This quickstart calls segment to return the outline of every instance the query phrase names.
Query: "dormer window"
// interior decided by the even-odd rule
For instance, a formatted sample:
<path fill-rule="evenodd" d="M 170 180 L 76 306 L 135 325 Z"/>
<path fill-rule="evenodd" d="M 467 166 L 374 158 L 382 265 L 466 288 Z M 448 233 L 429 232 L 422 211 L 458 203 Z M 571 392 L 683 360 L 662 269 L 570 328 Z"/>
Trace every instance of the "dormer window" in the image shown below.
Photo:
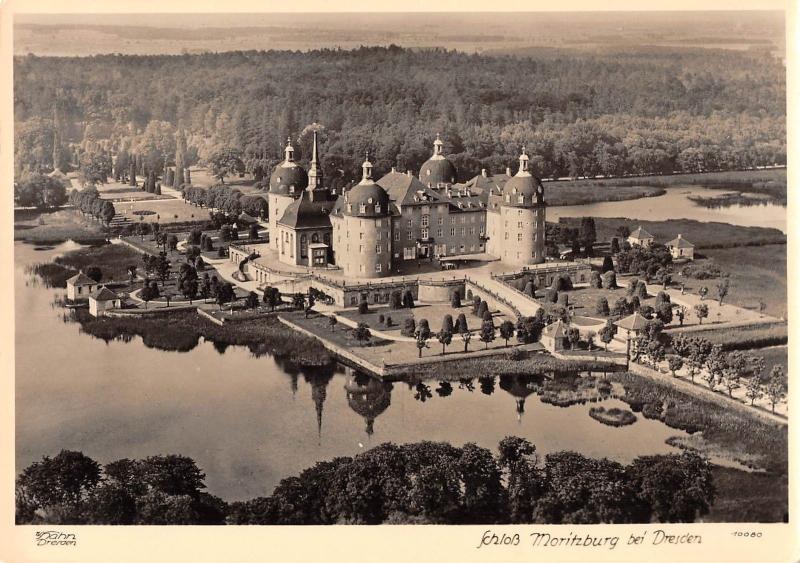
<path fill-rule="evenodd" d="M 510 195 L 507 194 L 505 198 L 506 202 L 506 203 L 510 203 Z"/>
<path fill-rule="evenodd" d="M 294 193 L 295 189 L 294 185 L 290 185 L 292 186 L 289 186 L 289 193 Z"/>
<path fill-rule="evenodd" d="M 349 213 L 352 213 L 353 209 L 351 208 L 353 208 L 352 204 L 348 204 L 347 208 Z"/>
<path fill-rule="evenodd" d="M 375 207 L 375 211 L 376 213 L 380 213 L 381 211 L 381 206 L 380 204 L 376 204 Z"/>
<path fill-rule="evenodd" d="M 524 204 L 524 196 L 522 195 L 521 194 L 518 198 L 518 203 L 520 204 Z"/>
<path fill-rule="evenodd" d="M 362 203 L 359 208 L 359 212 L 362 214 L 366 213 L 366 205 Z"/>

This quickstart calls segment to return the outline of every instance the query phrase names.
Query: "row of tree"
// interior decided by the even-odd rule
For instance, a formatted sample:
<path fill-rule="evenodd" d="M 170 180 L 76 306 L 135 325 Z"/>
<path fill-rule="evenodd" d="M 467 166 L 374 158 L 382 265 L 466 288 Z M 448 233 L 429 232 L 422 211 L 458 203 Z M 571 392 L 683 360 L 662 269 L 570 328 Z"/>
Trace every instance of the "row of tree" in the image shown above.
<path fill-rule="evenodd" d="M 69 203 L 75 208 L 85 215 L 88 215 L 103 222 L 107 227 L 116 214 L 113 202 L 106 200 L 100 198 L 99 192 L 94 189 L 84 189 L 82 190 L 72 190 L 69 195 Z"/>
<path fill-rule="evenodd" d="M 497 454 L 469 442 L 461 448 L 444 443 L 425 442 L 397 445 L 387 442 L 354 457 L 340 457 L 320 463 L 280 482 L 271 496 L 229 503 L 204 491 L 205 475 L 191 458 L 177 455 L 154 456 L 139 460 L 123 459 L 102 465 L 80 452 L 64 450 L 53 458 L 47 457 L 26 467 L 16 479 L 16 524 L 142 524 L 159 525 L 192 524 L 364 524 L 399 523 L 483 524 L 500 523 L 615 523 L 690 522 L 707 513 L 716 493 L 709 464 L 695 453 L 638 457 L 628 466 L 606 459 L 592 459 L 567 450 L 538 457 L 535 446 L 523 438 L 507 437 L 500 442 Z"/>

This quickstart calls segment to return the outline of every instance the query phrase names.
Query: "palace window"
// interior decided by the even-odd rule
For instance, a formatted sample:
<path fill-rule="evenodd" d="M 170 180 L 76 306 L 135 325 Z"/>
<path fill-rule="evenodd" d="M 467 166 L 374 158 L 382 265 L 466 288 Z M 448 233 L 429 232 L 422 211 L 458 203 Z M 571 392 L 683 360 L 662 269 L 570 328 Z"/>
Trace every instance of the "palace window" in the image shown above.
<path fill-rule="evenodd" d="M 400 239 L 400 232 L 401 231 L 397 230 L 394 233 L 394 239 L 395 241 L 399 241 Z"/>
<path fill-rule="evenodd" d="M 311 242 L 314 243 L 318 243 L 319 241 L 319 237 L 318 233 L 313 233 Z"/>
<path fill-rule="evenodd" d="M 504 235 L 505 240 L 508 240 L 509 238 L 509 233 L 507 231 L 504 233 L 505 237 Z"/>
<path fill-rule="evenodd" d="M 410 229 L 408 232 L 407 230 L 407 240 L 413 240 L 413 233 Z"/>
<path fill-rule="evenodd" d="M 441 216 L 439 216 L 437 220 L 437 224 L 439 225 L 443 225 L 443 217 Z"/>
<path fill-rule="evenodd" d="M 413 228 L 413 219 L 409 219 L 407 223 L 408 230 Z"/>
<path fill-rule="evenodd" d="M 471 236 L 472 235 L 475 235 L 475 227 L 471 227 L 469 232 Z"/>
<path fill-rule="evenodd" d="M 461 219 L 461 223 L 464 224 L 466 223 L 466 216 L 462 215 Z"/>
<path fill-rule="evenodd" d="M 461 236 L 465 236 L 466 234 L 466 229 L 465 227 L 461 227 Z"/>
<path fill-rule="evenodd" d="M 517 238 L 518 242 L 521 242 L 522 240 L 522 233 L 518 233 Z"/>
<path fill-rule="evenodd" d="M 455 236 L 455 228 L 451 228 L 450 231 L 450 237 Z"/>
<path fill-rule="evenodd" d="M 437 231 L 437 237 L 442 237 L 443 235 L 443 230 L 442 228 L 438 228 Z"/>
<path fill-rule="evenodd" d="M 377 219 L 375 223 L 376 227 L 380 227 L 382 226 L 382 222 L 381 219 Z M 376 212 L 380 212 L 380 206 L 376 206 Z"/>
<path fill-rule="evenodd" d="M 300 257 L 303 258 L 307 258 L 307 252 L 308 248 L 307 237 L 304 233 L 300 238 Z"/>
<path fill-rule="evenodd" d="M 381 231 L 377 231 L 377 232 L 376 236 L 377 240 L 381 240 L 382 231 L 381 233 Z"/>
<path fill-rule="evenodd" d="M 423 227 L 427 227 L 429 224 L 429 215 L 423 215 L 421 219 L 421 224 Z"/>
<path fill-rule="evenodd" d="M 362 254 L 364 253 L 363 246 L 364 245 L 359 245 L 359 253 Z"/>
<path fill-rule="evenodd" d="M 456 224 L 456 218 L 457 217 L 453 216 L 451 218 L 451 224 Z"/>
<path fill-rule="evenodd" d="M 376 263 L 375 266 L 375 271 L 376 273 L 380 273 L 382 269 L 382 267 L 381 263 Z"/>
<path fill-rule="evenodd" d="M 360 232 L 359 235 L 359 239 L 362 240 L 363 240 L 364 233 L 362 232 Z"/>
<path fill-rule="evenodd" d="M 521 222 L 518 222 L 518 227 L 520 230 L 523 226 L 523 222 L 519 221 Z"/>
<path fill-rule="evenodd" d="M 376 254 L 381 254 L 382 250 L 382 248 L 380 244 L 377 244 L 376 247 Z"/>

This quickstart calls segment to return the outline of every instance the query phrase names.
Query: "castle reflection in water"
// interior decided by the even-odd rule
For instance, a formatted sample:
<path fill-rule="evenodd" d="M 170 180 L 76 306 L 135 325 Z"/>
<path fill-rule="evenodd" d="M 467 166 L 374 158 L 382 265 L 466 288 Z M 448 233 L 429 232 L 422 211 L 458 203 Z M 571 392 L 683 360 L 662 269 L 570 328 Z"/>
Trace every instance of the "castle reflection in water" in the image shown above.
<path fill-rule="evenodd" d="M 477 391 L 485 395 L 492 395 L 498 387 L 515 399 L 513 405 L 517 420 L 521 420 L 525 412 L 526 399 L 531 395 L 547 392 L 549 386 L 572 387 L 571 382 L 577 379 L 576 374 L 516 375 L 484 376 L 473 378 L 464 378 L 454 381 L 431 381 L 421 382 L 411 381 L 393 382 L 385 381 L 352 368 L 339 365 L 331 369 L 287 370 L 293 395 L 297 393 L 300 376 L 311 388 L 311 397 L 316 413 L 317 430 L 321 441 L 325 403 L 329 390 L 329 385 L 337 374 L 344 375 L 345 382 L 343 386 L 348 406 L 363 419 L 366 436 L 374 435 L 376 420 L 391 406 L 391 396 L 395 386 L 407 385 L 415 400 L 423 403 L 433 397 L 434 393 L 443 398 L 449 396 L 456 386 L 460 389 L 472 392 Z"/>

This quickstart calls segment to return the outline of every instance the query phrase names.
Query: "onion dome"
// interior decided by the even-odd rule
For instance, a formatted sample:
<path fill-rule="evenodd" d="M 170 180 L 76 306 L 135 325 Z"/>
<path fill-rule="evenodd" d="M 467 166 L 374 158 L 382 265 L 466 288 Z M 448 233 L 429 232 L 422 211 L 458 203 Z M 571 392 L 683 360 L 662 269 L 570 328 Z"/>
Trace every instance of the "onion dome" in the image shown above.
<path fill-rule="evenodd" d="M 432 156 L 421 167 L 419 173 L 419 178 L 422 183 L 428 187 L 432 188 L 436 188 L 441 184 L 453 184 L 456 180 L 456 170 L 453 164 L 442 154 L 443 148 L 443 144 L 438 133 L 434 144 L 434 151 Z"/>
<path fill-rule="evenodd" d="M 362 165 L 362 180 L 344 195 L 344 206 L 343 210 L 346 215 L 361 217 L 387 217 L 390 213 L 390 200 L 387 191 L 372 179 L 372 163 L 367 158 Z"/>
<path fill-rule="evenodd" d="M 294 148 L 288 138 L 285 150 L 285 160 L 276 166 L 270 178 L 270 193 L 285 195 L 295 195 L 299 197 L 302 191 L 307 187 L 309 182 L 307 172 L 294 160 Z"/>
<path fill-rule="evenodd" d="M 544 203 L 544 190 L 541 181 L 530 173 L 528 166 L 529 162 L 529 158 L 523 147 L 519 160 L 520 164 L 518 172 L 506 182 L 503 188 L 503 205 L 517 207 L 528 207 Z"/>

